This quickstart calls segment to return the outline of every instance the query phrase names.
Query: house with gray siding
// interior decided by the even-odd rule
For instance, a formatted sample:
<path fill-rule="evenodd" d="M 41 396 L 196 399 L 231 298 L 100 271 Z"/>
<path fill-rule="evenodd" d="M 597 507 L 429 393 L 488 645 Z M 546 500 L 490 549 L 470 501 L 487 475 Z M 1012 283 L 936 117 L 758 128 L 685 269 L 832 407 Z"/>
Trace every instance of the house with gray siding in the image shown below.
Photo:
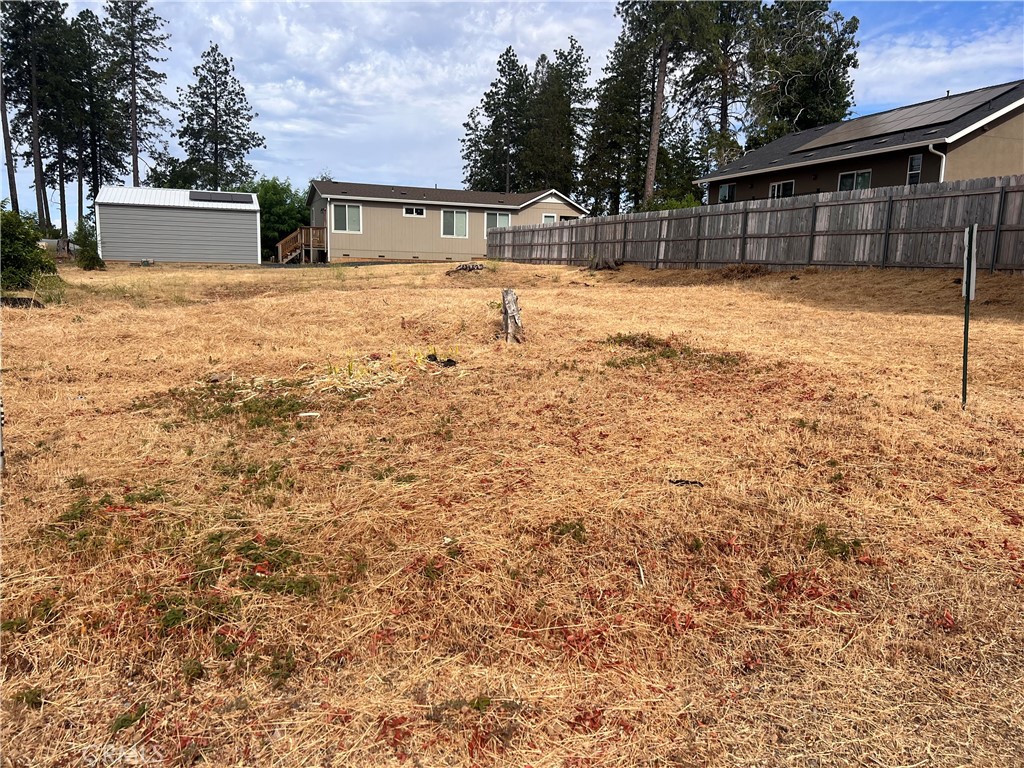
<path fill-rule="evenodd" d="M 154 188 L 103 186 L 96 198 L 95 205 L 99 256 L 105 261 L 137 261 L 236 264 L 261 264 L 259 204 L 255 194 Z"/>

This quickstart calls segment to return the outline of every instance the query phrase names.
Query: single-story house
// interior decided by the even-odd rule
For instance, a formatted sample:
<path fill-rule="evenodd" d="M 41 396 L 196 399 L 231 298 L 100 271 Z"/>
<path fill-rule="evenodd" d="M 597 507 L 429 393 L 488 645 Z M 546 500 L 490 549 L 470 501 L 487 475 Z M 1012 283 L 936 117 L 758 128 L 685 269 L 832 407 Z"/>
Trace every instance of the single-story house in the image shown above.
<path fill-rule="evenodd" d="M 95 200 L 97 239 L 99 256 L 106 261 L 132 261 L 261 264 L 259 203 L 255 194 L 191 190 L 103 186 Z"/>
<path fill-rule="evenodd" d="M 747 154 L 695 182 L 707 186 L 709 203 L 730 202 L 848 190 L 1024 174 L 1024 80 L 1019 80 L 789 134 Z"/>
<path fill-rule="evenodd" d="M 587 213 L 586 209 L 555 189 L 513 194 L 316 180 L 312 182 L 307 198 L 311 227 L 326 229 L 326 260 L 466 261 L 487 256 L 486 232 L 492 228 L 528 224 L 543 224 L 579 218 Z"/>

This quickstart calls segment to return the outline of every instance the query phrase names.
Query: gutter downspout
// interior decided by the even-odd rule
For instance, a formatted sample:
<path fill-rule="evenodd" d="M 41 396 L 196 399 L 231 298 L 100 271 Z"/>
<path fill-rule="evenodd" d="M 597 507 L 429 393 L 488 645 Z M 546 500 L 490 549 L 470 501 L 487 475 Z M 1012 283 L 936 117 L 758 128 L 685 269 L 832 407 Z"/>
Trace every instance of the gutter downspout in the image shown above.
<path fill-rule="evenodd" d="M 939 183 L 944 182 L 944 176 L 946 161 L 946 155 L 934 149 L 934 144 L 929 144 L 927 148 L 930 153 L 941 158 L 940 162 L 939 177 L 938 179 Z"/>

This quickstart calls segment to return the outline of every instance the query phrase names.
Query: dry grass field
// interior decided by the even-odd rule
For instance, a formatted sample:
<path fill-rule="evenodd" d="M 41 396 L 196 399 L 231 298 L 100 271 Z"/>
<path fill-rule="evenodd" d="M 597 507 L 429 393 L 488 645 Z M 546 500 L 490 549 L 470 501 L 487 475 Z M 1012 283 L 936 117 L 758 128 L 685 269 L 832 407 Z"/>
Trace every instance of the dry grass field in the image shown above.
<path fill-rule="evenodd" d="M 1020 276 L 982 275 L 972 315 L 971 391 L 966 412 L 959 405 L 962 307 L 954 272 L 693 273 L 492 265 L 480 272 L 446 275 L 443 266 L 277 269 L 114 267 L 102 274 L 63 269 L 67 287 L 46 309 L 3 309 L 3 378 L 8 469 L 3 479 L 2 765 L 7 766 L 148 765 L 277 766 L 1011 766 L 1024 759 L 1024 282 Z M 500 289 L 518 291 L 528 340 L 515 346 L 498 339 Z"/>

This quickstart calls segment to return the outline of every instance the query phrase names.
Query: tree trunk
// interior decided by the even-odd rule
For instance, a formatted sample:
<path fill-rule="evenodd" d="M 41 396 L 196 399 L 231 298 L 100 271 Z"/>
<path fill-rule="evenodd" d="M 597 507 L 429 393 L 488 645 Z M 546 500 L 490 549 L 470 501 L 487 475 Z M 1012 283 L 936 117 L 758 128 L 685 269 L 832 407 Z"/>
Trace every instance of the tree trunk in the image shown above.
<path fill-rule="evenodd" d="M 82 160 L 82 149 L 80 146 L 77 153 L 77 170 L 78 200 L 77 217 L 80 222 L 84 217 L 84 168 Z"/>
<path fill-rule="evenodd" d="M 38 87 L 37 68 L 37 55 L 34 49 L 31 55 L 30 72 L 30 112 L 31 134 L 31 152 L 33 160 L 34 179 L 37 210 L 37 220 L 40 227 L 50 228 L 50 219 L 42 161 L 39 131 Z"/>
<path fill-rule="evenodd" d="M 61 238 L 68 239 L 68 220 L 66 206 L 66 179 L 63 142 L 58 138 L 57 147 L 57 155 L 58 177 L 61 230 Z"/>
<path fill-rule="evenodd" d="M 658 152 L 660 145 L 660 124 L 664 101 L 665 82 L 667 77 L 668 47 L 666 42 L 662 41 L 659 50 L 657 77 L 651 119 L 651 134 L 644 188 L 644 204 L 648 203 L 653 198 Z"/>
<path fill-rule="evenodd" d="M 0 117 L 2 117 L 2 127 L 4 147 L 12 210 L 15 214 L 20 214 L 20 211 L 16 181 L 16 169 L 14 164 L 13 149 L 9 126 L 7 113 L 6 94 L 3 88 L 2 77 L 0 77 Z"/>
<path fill-rule="evenodd" d="M 130 135 L 132 162 L 132 176 L 133 186 L 137 188 L 140 184 L 139 171 L 138 113 L 136 72 L 137 68 L 137 57 L 134 40 L 132 41 L 130 56 L 130 106 Z"/>

